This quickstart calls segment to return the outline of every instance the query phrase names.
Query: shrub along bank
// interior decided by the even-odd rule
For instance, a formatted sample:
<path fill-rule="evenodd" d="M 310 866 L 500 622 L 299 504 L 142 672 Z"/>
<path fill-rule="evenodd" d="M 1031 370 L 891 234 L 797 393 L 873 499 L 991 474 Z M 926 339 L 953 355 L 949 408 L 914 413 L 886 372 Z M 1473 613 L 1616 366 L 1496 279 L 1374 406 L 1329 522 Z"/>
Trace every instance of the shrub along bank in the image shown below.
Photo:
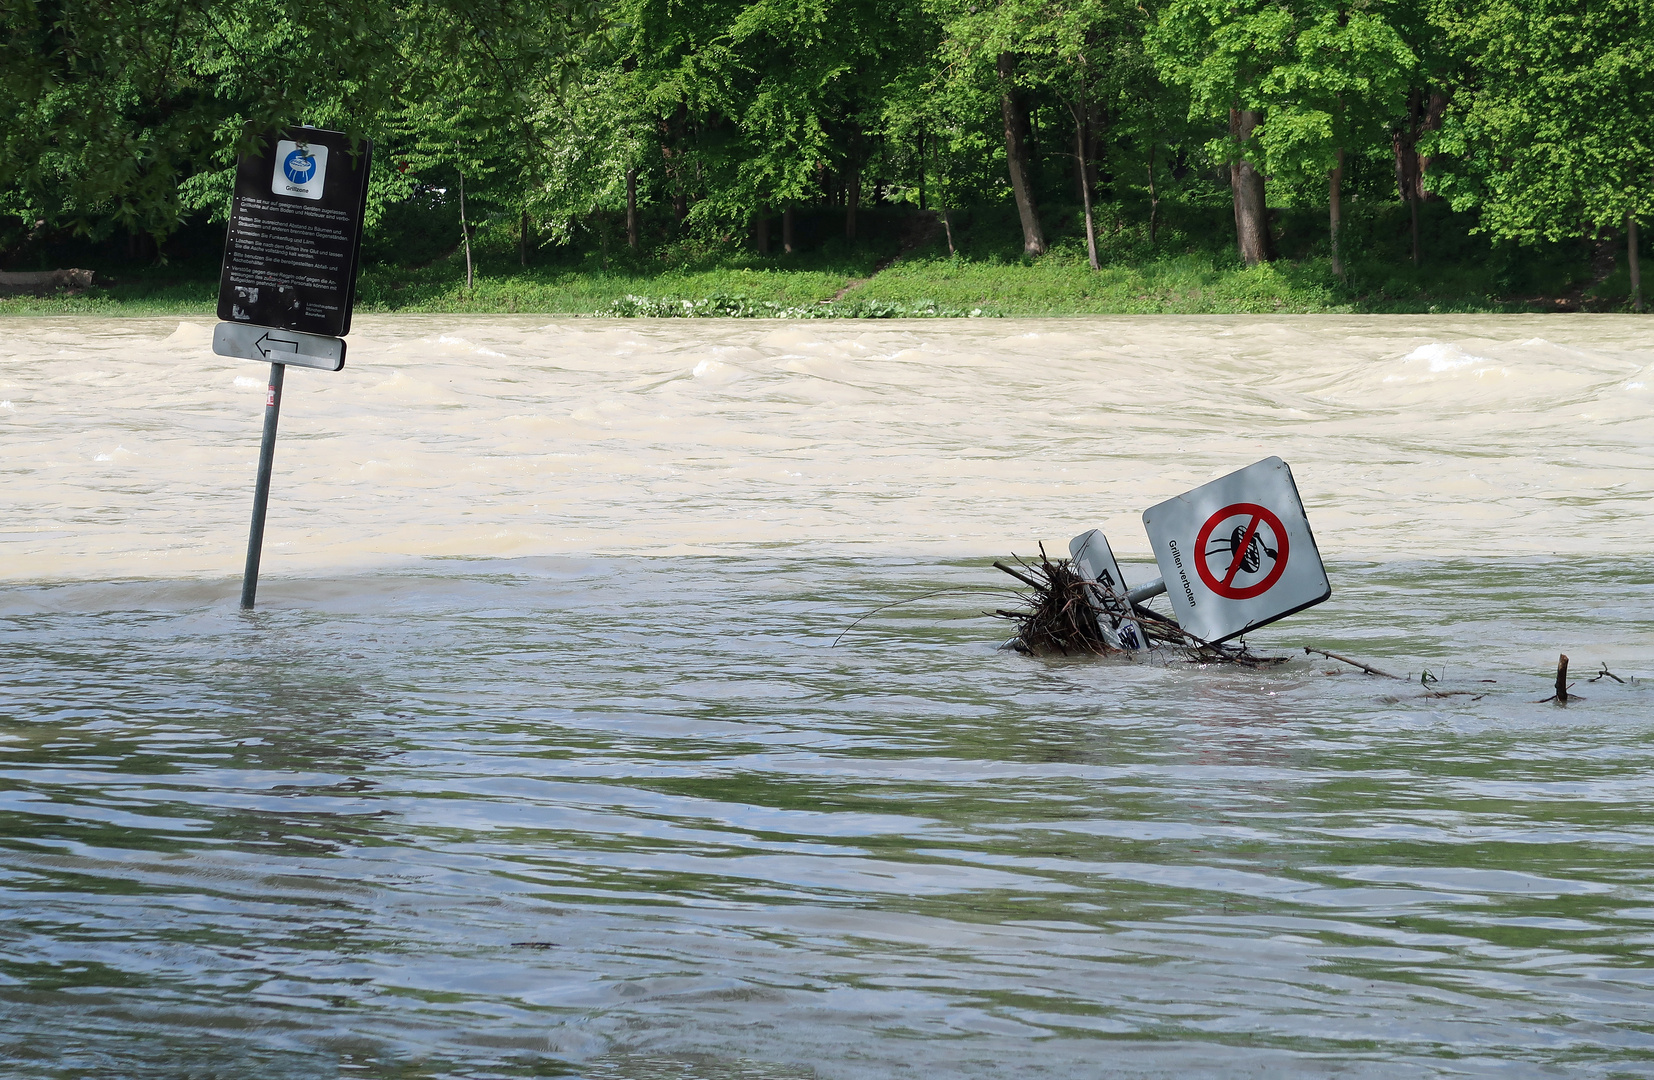
<path fill-rule="evenodd" d="M 359 280 L 358 313 L 527 313 L 621 317 L 863 318 L 1037 316 L 1137 313 L 1384 313 L 1628 310 L 1629 282 L 1620 261 L 1591 243 L 1497 244 L 1473 232 L 1475 220 L 1435 204 L 1428 209 L 1420 265 L 1410 262 L 1410 223 L 1402 207 L 1351 208 L 1346 226 L 1343 277 L 1334 273 L 1316 210 L 1274 210 L 1274 242 L 1283 257 L 1246 267 L 1233 250 L 1228 206 L 1164 207 L 1153 241 L 1130 207 L 1101 207 L 1100 270 L 1090 268 L 1078 207 L 1062 215 L 1046 255 L 1025 257 L 1013 210 L 954 213 L 945 226 L 937 214 L 890 214 L 860 243 L 835 238 L 831 214 L 800 224 L 810 242 L 791 254 L 758 255 L 735 237 L 721 243 L 689 238 L 642 254 L 620 246 L 606 253 L 548 243 L 527 247 L 507 228 L 483 229 L 473 239 L 479 274 L 466 289 L 463 253 L 431 244 L 426 233 L 376 238 Z M 164 266 L 134 265 L 68 249 L 60 258 L 94 263 L 101 284 L 74 295 L 0 298 L 0 314 L 211 315 L 221 234 L 212 229 L 174 239 Z M 418 265 L 390 260 L 398 250 L 429 257 Z"/>

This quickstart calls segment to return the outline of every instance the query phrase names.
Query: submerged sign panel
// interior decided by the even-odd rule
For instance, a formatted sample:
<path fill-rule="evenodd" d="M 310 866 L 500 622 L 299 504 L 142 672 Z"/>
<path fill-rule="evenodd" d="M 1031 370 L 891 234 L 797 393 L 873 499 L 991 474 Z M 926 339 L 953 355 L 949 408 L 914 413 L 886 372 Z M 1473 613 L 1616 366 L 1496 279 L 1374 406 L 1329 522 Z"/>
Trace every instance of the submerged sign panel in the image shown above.
<path fill-rule="evenodd" d="M 254 150 L 239 157 L 221 275 L 217 317 L 224 321 L 337 337 L 349 333 L 372 147 L 366 139 L 355 143 L 346 133 L 310 128 L 294 128 L 257 135 Z"/>
<path fill-rule="evenodd" d="M 1074 537 L 1069 546 L 1073 565 L 1089 583 L 1088 588 L 1097 615 L 1099 628 L 1106 641 L 1113 647 L 1134 650 L 1147 649 L 1147 640 L 1132 610 L 1123 576 L 1106 538 L 1100 530 L 1093 529 Z"/>
<path fill-rule="evenodd" d="M 1280 458 L 1270 457 L 1144 511 L 1143 520 L 1177 620 L 1184 629 L 1209 642 L 1218 643 L 1329 599 L 1331 589 L 1289 467 Z"/>

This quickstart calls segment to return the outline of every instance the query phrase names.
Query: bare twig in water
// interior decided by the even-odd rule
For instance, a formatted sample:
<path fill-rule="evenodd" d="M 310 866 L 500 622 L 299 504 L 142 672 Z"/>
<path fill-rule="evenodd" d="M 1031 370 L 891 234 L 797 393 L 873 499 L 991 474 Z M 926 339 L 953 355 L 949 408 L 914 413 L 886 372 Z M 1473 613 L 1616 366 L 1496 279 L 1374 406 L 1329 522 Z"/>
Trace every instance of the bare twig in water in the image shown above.
<path fill-rule="evenodd" d="M 1626 680 L 1623 679 L 1611 672 L 1607 667 L 1605 662 L 1602 662 L 1600 671 L 1588 681 L 1594 683 L 1604 677 L 1608 677 L 1619 683 L 1624 684 Z"/>
<path fill-rule="evenodd" d="M 894 607 L 941 595 L 952 593 L 997 593 L 1003 595 L 1007 594 L 1007 590 L 978 586 L 974 587 L 960 587 L 937 590 L 876 606 L 855 619 L 840 632 L 829 647 L 836 647 L 848 633 L 862 622 L 876 614 Z M 1021 594 L 1008 593 L 1014 597 Z"/>
<path fill-rule="evenodd" d="M 1403 678 L 1384 671 L 1372 666 L 1344 656 L 1326 650 L 1305 646 L 1304 650 L 1306 654 L 1316 654 L 1354 666 L 1368 674 L 1399 680 Z"/>

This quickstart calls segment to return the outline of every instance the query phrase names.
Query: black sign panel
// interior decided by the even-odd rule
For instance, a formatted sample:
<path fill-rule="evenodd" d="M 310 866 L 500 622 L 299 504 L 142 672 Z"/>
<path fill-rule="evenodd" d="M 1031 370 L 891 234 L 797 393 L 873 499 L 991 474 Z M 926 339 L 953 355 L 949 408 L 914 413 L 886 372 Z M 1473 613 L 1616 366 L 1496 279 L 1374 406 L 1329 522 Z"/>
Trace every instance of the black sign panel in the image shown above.
<path fill-rule="evenodd" d="M 258 135 L 255 151 L 239 157 L 221 275 L 217 314 L 220 320 L 341 337 L 349 333 L 371 154 L 370 141 L 354 142 L 344 133 L 312 128 L 292 128 Z"/>

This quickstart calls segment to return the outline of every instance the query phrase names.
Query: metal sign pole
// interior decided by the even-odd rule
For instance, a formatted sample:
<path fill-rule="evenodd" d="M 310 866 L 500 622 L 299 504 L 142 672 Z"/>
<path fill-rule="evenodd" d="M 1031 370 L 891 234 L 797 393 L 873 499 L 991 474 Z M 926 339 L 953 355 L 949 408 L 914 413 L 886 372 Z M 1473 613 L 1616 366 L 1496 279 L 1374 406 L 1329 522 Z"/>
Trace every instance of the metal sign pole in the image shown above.
<path fill-rule="evenodd" d="M 254 608 L 278 424 L 285 367 L 283 363 L 272 363 L 269 380 L 252 515 L 240 605 L 242 610 L 250 610 Z"/>

